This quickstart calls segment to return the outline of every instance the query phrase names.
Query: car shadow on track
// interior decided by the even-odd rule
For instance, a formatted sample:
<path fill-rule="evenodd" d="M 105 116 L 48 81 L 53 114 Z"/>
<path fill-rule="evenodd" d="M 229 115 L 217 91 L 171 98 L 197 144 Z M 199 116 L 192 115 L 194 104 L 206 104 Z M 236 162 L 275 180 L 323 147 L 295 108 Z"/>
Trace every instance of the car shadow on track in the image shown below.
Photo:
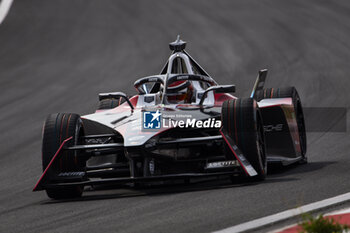
<path fill-rule="evenodd" d="M 296 174 L 313 172 L 324 168 L 327 166 L 337 163 L 336 161 L 329 161 L 325 162 L 310 162 L 306 164 L 294 164 L 287 166 L 275 165 L 269 166 L 268 170 L 269 174 L 269 177 L 272 178 L 288 176 Z"/>
<path fill-rule="evenodd" d="M 231 180 L 227 178 L 215 179 L 211 178 L 203 179 L 195 179 L 190 181 L 192 183 L 176 182 L 161 184 L 144 185 L 140 187 L 135 187 L 124 185 L 103 185 L 86 188 L 84 192 L 83 197 L 79 198 L 60 200 L 50 200 L 41 204 L 51 204 L 67 202 L 94 201 L 98 200 L 113 199 L 128 198 L 144 196 L 155 196 L 189 192 L 208 191 L 208 190 L 227 189 L 248 186 L 262 185 L 266 183 L 290 182 L 298 180 L 300 179 L 294 176 L 294 175 L 302 173 L 312 172 L 323 168 L 337 162 L 313 162 L 308 164 L 298 165 L 292 165 L 283 167 L 281 166 L 269 166 L 269 174 L 266 180 L 262 182 L 252 182 L 246 179 L 242 178 Z"/>
<path fill-rule="evenodd" d="M 238 180 L 232 181 L 228 178 L 222 179 L 209 179 L 195 180 L 190 183 L 178 183 L 156 184 L 139 187 L 134 187 L 117 185 L 111 186 L 98 186 L 85 189 L 83 196 L 79 198 L 60 200 L 51 200 L 41 203 L 44 204 L 51 204 L 67 202 L 94 201 L 98 200 L 113 199 L 128 198 L 144 196 L 156 196 L 174 194 L 178 193 L 193 192 L 213 190 L 235 188 L 247 186 L 253 186 L 262 184 L 266 182 L 288 182 L 297 180 L 292 178 L 275 178 L 271 180 L 267 179 L 263 182 L 252 182 L 242 178 Z"/>

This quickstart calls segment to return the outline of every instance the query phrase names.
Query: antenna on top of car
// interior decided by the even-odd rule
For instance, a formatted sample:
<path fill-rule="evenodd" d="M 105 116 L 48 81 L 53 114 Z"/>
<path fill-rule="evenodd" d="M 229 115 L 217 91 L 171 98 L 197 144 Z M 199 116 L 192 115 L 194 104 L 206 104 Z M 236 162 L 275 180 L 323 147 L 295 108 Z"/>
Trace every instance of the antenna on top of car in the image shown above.
<path fill-rule="evenodd" d="M 176 40 L 173 42 L 169 43 L 169 46 L 172 51 L 176 52 L 180 52 L 184 50 L 186 46 L 186 42 L 180 39 L 180 35 L 178 35 Z"/>

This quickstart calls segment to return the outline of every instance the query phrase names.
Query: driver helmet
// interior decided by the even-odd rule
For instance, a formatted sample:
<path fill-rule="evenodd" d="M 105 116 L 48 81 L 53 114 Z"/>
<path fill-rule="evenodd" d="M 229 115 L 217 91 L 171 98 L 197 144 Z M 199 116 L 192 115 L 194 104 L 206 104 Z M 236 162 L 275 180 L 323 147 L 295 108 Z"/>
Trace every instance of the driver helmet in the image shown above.
<path fill-rule="evenodd" d="M 169 95 L 168 97 L 168 101 L 171 103 L 177 103 L 175 104 L 182 103 L 191 103 L 192 93 L 193 93 L 193 89 L 192 85 L 190 81 L 176 81 L 168 86 L 175 89 L 178 88 L 179 88 L 173 95 Z M 189 85 L 183 85 L 187 82 L 189 83 Z M 180 87 L 183 86 L 183 88 Z"/>

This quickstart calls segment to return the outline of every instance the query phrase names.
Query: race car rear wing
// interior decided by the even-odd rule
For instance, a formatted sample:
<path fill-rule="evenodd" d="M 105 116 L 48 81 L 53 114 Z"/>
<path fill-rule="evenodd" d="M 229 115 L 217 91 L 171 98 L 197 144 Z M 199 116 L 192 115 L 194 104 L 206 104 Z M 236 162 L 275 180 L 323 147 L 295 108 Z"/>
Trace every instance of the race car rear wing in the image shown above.
<path fill-rule="evenodd" d="M 262 69 L 264 70 L 260 70 L 252 91 L 251 94 L 250 98 L 252 98 L 256 99 L 256 94 L 259 92 L 257 91 L 263 90 L 265 82 L 267 75 L 268 70 L 266 69 Z"/>

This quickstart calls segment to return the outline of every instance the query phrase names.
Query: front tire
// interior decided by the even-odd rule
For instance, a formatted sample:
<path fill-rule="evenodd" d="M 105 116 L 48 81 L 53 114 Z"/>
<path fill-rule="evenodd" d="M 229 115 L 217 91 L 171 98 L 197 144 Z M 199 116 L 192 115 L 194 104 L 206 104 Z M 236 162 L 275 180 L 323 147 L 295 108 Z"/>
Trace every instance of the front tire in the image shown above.
<path fill-rule="evenodd" d="M 253 180 L 264 180 L 267 172 L 267 163 L 265 151 L 264 131 L 263 130 L 262 118 L 259 109 L 255 100 L 251 98 L 242 98 L 240 99 L 235 99 L 224 101 L 222 109 L 222 115 L 223 129 L 233 140 L 244 155 L 254 168 L 259 175 L 250 178 Z M 227 156 L 232 158 L 232 154 L 227 152 Z"/>
<path fill-rule="evenodd" d="M 82 123 L 79 114 L 60 113 L 56 114 L 50 114 L 47 118 L 43 130 L 42 159 L 42 166 L 44 171 L 54 155 L 64 140 L 70 137 L 74 137 L 66 144 L 73 146 L 72 145 L 82 144 L 81 138 L 84 134 Z M 67 172 L 84 171 L 86 166 L 86 161 L 79 156 L 77 151 L 63 151 L 59 159 L 55 161 L 47 172 L 47 174 L 49 181 L 54 179 L 61 172 Z M 82 196 L 83 186 L 76 186 L 74 187 L 64 188 L 46 189 L 46 192 L 49 197 L 55 199 L 73 198 Z"/>

